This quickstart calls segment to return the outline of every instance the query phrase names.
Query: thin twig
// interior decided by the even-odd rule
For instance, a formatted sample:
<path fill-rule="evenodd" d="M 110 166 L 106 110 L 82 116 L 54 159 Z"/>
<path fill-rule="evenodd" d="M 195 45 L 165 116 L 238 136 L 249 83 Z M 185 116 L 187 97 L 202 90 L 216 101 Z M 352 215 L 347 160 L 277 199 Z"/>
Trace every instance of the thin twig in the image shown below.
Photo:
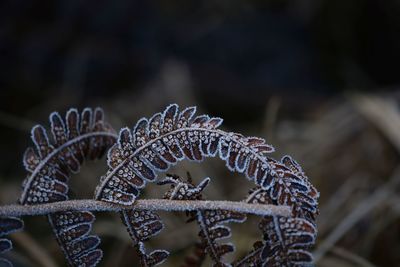
<path fill-rule="evenodd" d="M 343 237 L 352 227 L 373 210 L 390 197 L 393 191 L 400 183 L 400 167 L 397 167 L 389 181 L 383 185 L 378 189 L 369 197 L 357 205 L 337 226 L 321 243 L 318 247 L 314 254 L 314 259 L 316 263 Z"/>
<path fill-rule="evenodd" d="M 18 217 L 23 216 L 44 215 L 56 212 L 71 210 L 80 211 L 111 211 L 116 212 L 127 209 L 148 210 L 181 211 L 206 210 L 227 210 L 264 216 L 271 215 L 283 216 L 287 217 L 291 216 L 291 210 L 289 206 L 264 205 L 260 204 L 251 204 L 243 202 L 225 201 L 174 200 L 158 199 L 144 199 L 142 200 L 138 200 L 132 205 L 127 206 L 114 204 L 95 200 L 73 200 L 34 205 L 8 205 L 0 207 L 0 216 L 13 216 Z"/>

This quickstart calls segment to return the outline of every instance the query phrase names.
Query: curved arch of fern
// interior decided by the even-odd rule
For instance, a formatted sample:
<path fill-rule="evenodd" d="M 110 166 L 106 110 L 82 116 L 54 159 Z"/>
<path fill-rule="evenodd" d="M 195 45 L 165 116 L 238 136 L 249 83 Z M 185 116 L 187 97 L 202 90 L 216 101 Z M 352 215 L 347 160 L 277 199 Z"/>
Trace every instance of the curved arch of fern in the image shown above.
<path fill-rule="evenodd" d="M 265 156 L 274 151 L 273 147 L 265 143 L 265 140 L 257 137 L 245 137 L 241 134 L 223 131 L 217 128 L 223 123 L 221 118 L 210 117 L 206 115 L 194 116 L 196 108 L 191 106 L 178 113 L 178 106 L 174 104 L 167 107 L 163 113 L 158 113 L 149 119 L 141 118 L 131 132 L 128 128 L 124 128 L 120 131 L 117 143 L 108 152 L 108 163 L 109 169 L 96 189 L 95 198 L 99 200 L 120 204 L 131 205 L 147 182 L 153 182 L 156 178 L 158 172 L 164 172 L 179 161 L 186 159 L 193 161 L 201 161 L 206 157 L 218 157 L 225 161 L 229 170 L 244 173 L 249 180 L 254 180 L 255 184 L 261 187 L 269 192 L 269 197 L 276 200 L 277 204 L 293 206 L 293 213 L 301 213 L 305 216 L 314 216 L 317 212 L 317 200 L 319 195 L 297 163 L 289 157 L 284 157 L 281 162 Z"/>
<path fill-rule="evenodd" d="M 32 198 L 30 200 L 28 195 L 33 193 L 34 183 L 47 175 L 54 180 L 60 180 L 64 182 L 58 185 L 65 186 L 70 174 L 78 173 L 81 165 L 87 159 L 96 159 L 102 156 L 109 147 L 115 143 L 116 135 L 111 126 L 104 122 L 104 114 L 101 108 L 96 108 L 94 111 L 88 107 L 83 110 L 80 118 L 77 110 L 73 108 L 66 113 L 65 123 L 58 112 L 53 112 L 49 117 L 51 125 L 52 141 L 47 134 L 45 128 L 41 125 L 37 125 L 32 128 L 31 137 L 36 149 L 37 153 L 34 148 L 28 147 L 24 154 L 23 163 L 28 174 L 23 183 L 23 191 L 20 200 L 20 204 L 35 204 Z M 54 187 L 54 192 L 60 193 L 60 198 L 65 198 L 67 197 L 63 189 Z M 50 175 L 59 175 L 53 177 Z"/>
<path fill-rule="evenodd" d="M 68 181 L 71 175 L 79 172 L 80 167 L 85 160 L 92 160 L 100 158 L 116 140 L 116 135 L 114 131 L 104 120 L 103 110 L 99 108 L 93 109 L 85 108 L 80 115 L 76 109 L 70 109 L 67 113 L 64 121 L 58 112 L 52 112 L 49 118 L 51 135 L 49 136 L 42 125 L 37 125 L 32 128 L 31 137 L 36 149 L 29 147 L 24 154 L 23 162 L 28 174 L 23 183 L 23 191 L 19 201 L 24 205 L 33 205 L 67 200 L 69 191 Z M 102 252 L 98 247 L 100 243 L 99 237 L 90 234 L 95 217 L 90 211 L 64 211 L 48 215 L 48 220 L 59 244 L 70 266 L 96 266 L 102 257 Z"/>
<path fill-rule="evenodd" d="M 266 216 L 261 219 L 259 227 L 264 239 L 254 244 L 254 249 L 240 259 L 230 264 L 225 263 L 221 257 L 235 249 L 232 243 L 219 244 L 218 240 L 230 237 L 231 231 L 226 222 L 243 222 L 246 218 L 245 214 L 231 210 L 217 209 L 195 209 L 188 213 L 190 219 L 197 222 L 200 228 L 199 236 L 201 241 L 196 248 L 196 257 L 187 259 L 184 266 L 190 266 L 190 261 L 199 264 L 208 253 L 216 266 L 300 266 L 312 262 L 312 256 L 308 250 L 315 242 L 316 231 L 315 218 L 318 213 L 318 192 L 309 181 L 298 163 L 288 156 L 276 160 L 267 156 L 275 150 L 261 138 L 244 136 L 240 134 L 221 130 L 222 119 L 205 115 L 195 116 L 196 108 L 190 107 L 180 111 L 176 104 L 171 104 L 162 113 L 157 113 L 148 119 L 141 118 L 132 130 L 128 128 L 121 129 L 118 136 L 104 120 L 102 109 L 84 109 L 80 115 L 76 109 L 70 109 L 64 119 L 55 111 L 50 116 L 50 135 L 41 124 L 33 127 L 31 136 L 36 148 L 28 148 L 24 155 L 24 165 L 28 173 L 19 202 L 23 205 L 34 205 L 66 203 L 69 189 L 68 182 L 71 175 L 78 172 L 84 161 L 99 158 L 107 151 L 108 171 L 100 180 L 95 192 L 95 199 L 102 204 L 111 203 L 129 207 L 118 210 L 140 258 L 141 266 L 154 266 L 163 262 L 169 253 L 163 249 L 147 253 L 143 243 L 159 233 L 164 225 L 155 210 L 135 209 L 133 205 L 147 182 L 155 182 L 158 173 L 165 172 L 172 166 L 185 159 L 200 162 L 206 157 L 217 157 L 223 160 L 229 170 L 243 174 L 256 185 L 244 201 L 250 204 L 266 204 L 290 206 L 292 217 Z M 95 217 L 88 209 L 75 210 L 68 208 L 47 213 L 50 224 L 70 266 L 96 266 L 102 257 L 102 252 L 99 248 L 100 239 L 90 233 Z M 158 184 L 171 184 L 172 188 L 166 194 L 164 198 L 173 201 L 202 201 L 201 193 L 211 179 L 206 178 L 196 187 L 191 181 L 185 182 L 178 177 L 170 176 Z M 11 217 L 1 217 L 0 222 L 0 253 L 11 249 L 11 242 L 3 236 L 22 227 L 22 220 Z"/>
<path fill-rule="evenodd" d="M 108 152 L 108 163 L 109 169 L 96 189 L 95 199 L 122 205 L 131 205 L 139 195 L 142 188 L 149 182 L 155 182 L 158 172 L 166 172 L 169 167 L 185 159 L 200 162 L 206 157 L 218 157 L 226 162 L 226 166 L 230 170 L 245 174 L 248 179 L 253 181 L 263 192 L 265 200 L 257 203 L 265 204 L 288 205 L 292 207 L 292 213 L 296 220 L 293 225 L 300 224 L 302 219 L 315 226 L 315 217 L 318 213 L 317 202 L 319 194 L 306 177 L 299 164 L 287 156 L 280 161 L 267 157 L 267 154 L 274 152 L 274 148 L 266 143 L 264 139 L 256 137 L 246 137 L 240 134 L 224 131 L 218 128 L 222 123 L 223 119 L 204 115 L 195 116 L 196 107 L 189 107 L 180 112 L 177 104 L 172 104 L 166 108 L 164 112 L 155 114 L 149 119 L 144 118 L 140 119 L 132 130 L 125 128 L 121 129 L 117 143 Z M 223 252 L 216 252 L 217 247 L 211 239 L 203 236 L 210 241 L 208 247 L 215 262 L 221 264 L 220 257 L 233 249 L 229 245 L 224 247 Z M 263 262 L 270 261 L 265 251 L 272 246 L 264 245 L 262 250 L 258 248 L 257 260 L 264 258 Z M 287 247 L 282 239 L 278 251 L 282 252 L 276 258 L 284 254 L 290 258 L 289 252 L 294 251 Z M 122 218 L 129 231 L 132 220 L 127 212 L 122 212 Z M 307 229 L 315 239 L 315 228 Z M 283 232 L 275 235 L 280 237 L 285 236 Z M 206 229 L 203 224 L 203 234 L 207 233 Z M 291 242 L 298 246 L 297 239 Z M 302 255 L 300 249 L 296 255 Z M 303 261 L 312 261 L 311 257 Z M 228 233 L 221 228 L 224 235 Z M 276 225 L 275 229 L 279 229 L 280 225 Z M 203 213 L 198 213 L 199 219 Z M 282 220 L 273 220 L 278 223 Z M 306 243 L 305 249 L 310 246 Z M 198 220 L 201 225 L 203 220 Z"/>

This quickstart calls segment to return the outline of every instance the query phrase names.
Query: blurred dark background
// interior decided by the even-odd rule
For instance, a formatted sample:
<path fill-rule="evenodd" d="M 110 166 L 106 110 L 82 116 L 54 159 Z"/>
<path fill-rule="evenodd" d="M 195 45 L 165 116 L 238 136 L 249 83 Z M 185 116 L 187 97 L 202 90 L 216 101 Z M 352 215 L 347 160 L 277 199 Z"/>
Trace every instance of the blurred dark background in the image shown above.
<path fill-rule="evenodd" d="M 397 66 L 400 61 L 400 1 L 360 1 L 297 0 L 243 1 L 88 1 L 56 1 L 2 0 L 0 4 L 0 146 L 2 153 L 0 168 L 1 201 L 8 204 L 18 197 L 20 183 L 24 175 L 20 160 L 25 147 L 29 144 L 29 129 L 36 123 L 45 123 L 50 112 L 56 110 L 63 112 L 70 107 L 103 106 L 113 127 L 132 126 L 140 116 L 148 116 L 172 102 L 185 106 L 198 105 L 201 111 L 225 118 L 225 127 L 235 131 L 266 137 L 282 153 L 290 153 L 298 159 L 321 192 L 321 217 L 320 243 L 335 230 L 335 225 L 356 207 L 349 202 L 361 203 L 390 178 L 399 161 L 396 132 L 390 132 L 397 120 L 391 117 L 387 124 L 382 123 L 389 113 L 396 117 L 400 79 Z M 376 217 L 364 218 L 341 239 L 338 247 L 325 255 L 318 266 L 399 266 L 400 223 L 399 216 L 393 215 L 376 227 Z M 93 191 L 98 173 L 91 175 L 88 192 Z M 376 235 L 360 238 L 372 225 Z M 400 207 L 391 209 L 386 206 L 384 210 L 399 214 Z M 344 198 L 338 205 L 335 201 L 337 197 Z M 395 111 L 382 109 L 392 105 Z"/>
<path fill-rule="evenodd" d="M 3 1 L 0 5 L 0 49 L 1 61 L 0 84 L 3 96 L 15 101 L 7 101 L 8 105 L 12 105 L 23 96 L 30 101 L 24 106 L 40 105 L 47 98 L 67 94 L 76 104 L 85 104 L 91 100 L 112 97 L 120 93 L 145 90 L 146 85 L 154 81 L 172 61 L 187 69 L 196 96 L 207 105 L 220 106 L 219 97 L 229 95 L 229 106 L 263 106 L 267 97 L 273 94 L 302 96 L 307 103 L 306 97 L 330 96 L 346 89 L 372 89 L 396 86 L 400 79 L 395 67 L 400 59 L 399 15 L 400 5 L 398 1 L 284 1 L 280 0 L 264 1 L 237 1 L 234 5 L 229 1 L 158 1 Z M 12 110 L 7 105 L 3 109 Z"/>

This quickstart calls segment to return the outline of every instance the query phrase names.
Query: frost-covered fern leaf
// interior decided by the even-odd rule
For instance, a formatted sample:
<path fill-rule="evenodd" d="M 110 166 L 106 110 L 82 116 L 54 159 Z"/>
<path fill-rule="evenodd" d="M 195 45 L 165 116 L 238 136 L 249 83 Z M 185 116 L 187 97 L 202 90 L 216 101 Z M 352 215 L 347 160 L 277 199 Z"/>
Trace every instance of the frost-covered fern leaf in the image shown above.
<path fill-rule="evenodd" d="M 307 220 L 300 218 L 289 218 L 274 216 L 270 216 L 263 219 L 260 224 L 260 228 L 264 234 L 265 244 L 261 254 L 262 266 L 269 267 L 283 267 L 308 266 L 312 265 L 313 258 L 311 253 L 308 251 L 315 242 L 316 234 L 315 226 Z"/>
<path fill-rule="evenodd" d="M 140 259 L 140 263 L 142 267 L 150 267 L 158 265 L 163 263 L 167 258 L 169 254 L 170 253 L 164 250 L 156 250 L 149 253 L 146 252 L 144 246 L 142 242 L 140 242 L 136 247 L 138 251 L 139 255 L 141 255 Z"/>
<path fill-rule="evenodd" d="M 138 251 L 143 266 L 153 266 L 157 265 L 161 263 L 166 259 L 169 254 L 167 251 L 162 250 L 158 250 L 158 252 L 153 252 L 153 254 L 147 255 L 145 252 L 143 243 L 149 239 L 153 236 L 157 235 L 163 228 L 163 224 L 159 216 L 155 212 L 147 210 L 127 210 L 121 212 L 122 221 L 123 221 L 133 241 L 133 244 L 139 248 Z M 157 257 L 154 255 L 158 255 Z"/>
<path fill-rule="evenodd" d="M 14 232 L 21 230 L 23 227 L 23 221 L 18 218 L 12 217 L 0 217 L 0 254 L 2 254 L 12 249 L 12 244 L 10 240 L 4 237 L 7 235 Z M 12 264 L 7 260 L 3 258 L 0 258 L 0 266 L 12 266 Z"/>
<path fill-rule="evenodd" d="M 318 203 L 319 193 L 301 170 L 300 166 L 289 156 L 284 156 L 281 161 L 277 161 L 268 157 L 269 163 L 275 174 L 274 179 L 276 181 L 272 187 L 265 189 L 259 186 L 251 190 L 245 202 L 256 204 L 264 204 L 287 205 L 292 207 L 293 216 L 307 219 L 311 222 L 315 223 L 315 218 L 318 214 Z"/>
<path fill-rule="evenodd" d="M 231 236 L 231 229 L 224 225 L 222 225 L 231 222 L 243 222 L 247 218 L 244 214 L 236 212 L 224 210 L 200 210 L 189 214 L 194 217 L 192 219 L 196 220 L 200 228 L 199 236 L 204 246 L 206 251 L 210 256 L 214 262 L 214 266 L 229 266 L 223 262 L 222 257 L 226 254 L 234 251 L 234 245 L 230 243 L 221 244 L 217 241 L 227 238 Z M 161 184 L 171 184 L 172 186 L 170 190 L 165 194 L 165 198 L 173 200 L 192 200 L 201 199 L 201 193 L 208 184 L 210 180 L 209 178 L 205 178 L 198 186 L 195 186 L 189 182 L 183 182 L 178 176 L 168 176 Z"/>
<path fill-rule="evenodd" d="M 50 137 L 43 126 L 39 125 L 32 127 L 32 139 L 36 149 L 28 148 L 25 153 L 23 161 L 28 174 L 23 184 L 23 192 L 20 200 L 20 204 L 31 205 L 68 200 L 68 181 L 71 175 L 78 172 L 83 161 L 100 158 L 109 147 L 115 143 L 116 137 L 114 132 L 110 126 L 104 122 L 103 110 L 97 107 L 94 111 L 86 107 L 80 115 L 76 109 L 71 109 L 67 112 L 65 122 L 57 111 L 50 114 L 51 132 Z M 68 211 L 53 214 L 48 216 L 49 221 L 52 226 L 57 239 L 68 261 L 71 266 L 95 266 L 101 257 L 101 252 L 97 247 L 100 240 L 94 236 L 87 236 L 95 216 L 89 212 L 73 212 Z"/>
<path fill-rule="evenodd" d="M 191 178 L 188 172 L 188 180 L 190 181 L 185 182 L 177 175 L 171 174 L 167 174 L 166 178 L 159 182 L 158 181 L 158 185 L 171 185 L 171 187 L 164 195 L 164 199 L 177 200 L 198 200 L 202 199 L 202 192 L 210 182 L 210 178 L 205 178 L 196 186 L 192 183 Z"/>
<path fill-rule="evenodd" d="M 306 229 L 310 231 L 313 238 L 306 246 L 302 246 L 302 253 L 304 250 L 304 255 L 312 255 L 307 250 L 313 245 L 316 234 L 315 223 L 315 217 L 318 213 L 318 201 L 319 194 L 315 188 L 311 185 L 298 163 L 288 156 L 284 156 L 280 162 L 269 159 L 271 168 L 275 170 L 277 177 L 275 178 L 277 181 L 270 189 L 265 189 L 259 186 L 251 190 L 246 200 L 247 203 L 260 204 L 289 205 L 292 207 L 293 218 L 290 224 L 285 225 L 287 232 L 292 231 L 297 231 L 298 224 L 309 224 L 314 226 Z M 261 266 L 261 262 L 270 262 L 267 257 L 261 257 L 261 251 L 265 252 L 265 248 L 257 246 L 243 258 L 232 265 L 235 266 Z M 271 224 L 276 223 L 275 228 L 279 229 L 281 220 L 287 220 L 281 217 L 280 220 L 272 220 L 271 217 L 264 217 L 260 224 L 265 225 L 267 221 Z M 280 256 L 288 254 L 286 246 L 274 246 L 275 254 Z M 263 232 L 267 247 L 270 242 L 271 234 L 267 234 Z M 288 263 L 284 266 L 295 266 Z M 262 230 L 265 231 L 266 227 L 262 226 Z M 295 229 L 288 229 L 293 226 Z M 279 232 L 275 235 L 280 236 Z M 278 263 L 276 266 L 280 266 Z"/>
<path fill-rule="evenodd" d="M 28 174 L 23 184 L 23 192 L 19 202 L 22 204 L 30 204 L 45 203 L 66 200 L 68 191 L 67 181 L 71 173 L 77 173 L 81 165 L 85 159 L 95 159 L 100 158 L 109 147 L 115 143 L 115 134 L 111 127 L 104 120 L 103 110 L 97 107 L 94 111 L 86 107 L 80 115 L 76 109 L 70 109 L 66 114 L 65 122 L 57 112 L 53 112 L 50 116 L 51 128 L 51 136 L 48 135 L 45 129 L 42 125 L 37 125 L 32 128 L 31 134 L 32 140 L 36 148 L 29 147 L 24 154 L 23 162 Z"/>
<path fill-rule="evenodd" d="M 155 212 L 147 210 L 126 210 L 121 213 L 124 223 L 126 223 L 127 229 L 135 245 L 140 242 L 143 242 L 156 235 L 163 229 L 163 224 L 159 216 Z"/>
<path fill-rule="evenodd" d="M 318 199 L 320 194 L 319 193 L 316 188 L 312 185 L 299 164 L 292 158 L 290 156 L 286 155 L 281 160 L 282 163 L 288 168 L 297 176 L 301 178 L 306 185 L 307 183 L 308 191 L 307 198 L 305 199 L 311 199 L 307 201 L 306 201 L 309 205 L 309 211 L 315 215 L 317 215 L 319 211 L 318 210 L 317 205 L 318 207 Z"/>
<path fill-rule="evenodd" d="M 226 162 L 226 166 L 231 170 L 246 174 L 249 179 L 254 180 L 259 185 L 268 189 L 274 182 L 267 159 L 264 154 L 274 152 L 273 147 L 266 144 L 264 139 L 253 137 L 245 137 L 240 134 L 225 132 L 217 128 L 222 124 L 222 119 L 205 115 L 195 116 L 196 107 L 190 107 L 178 112 L 178 105 L 174 104 L 167 107 L 163 113 L 157 113 L 149 119 L 143 118 L 137 122 L 136 126 L 132 130 L 125 128 L 120 131 L 118 143 L 111 148 L 108 154 L 108 163 L 109 169 L 106 175 L 102 177 L 100 185 L 96 188 L 96 199 L 121 204 L 131 205 L 139 194 L 139 190 L 149 181 L 154 181 L 158 172 L 164 172 L 171 166 L 184 159 L 195 161 L 201 161 L 205 157 L 213 157 L 218 156 Z"/>
<path fill-rule="evenodd" d="M 307 219 L 311 222 L 315 223 L 315 218 L 318 213 L 318 203 L 319 193 L 305 175 L 298 163 L 293 160 L 290 156 L 284 156 L 280 162 L 273 159 L 268 159 L 269 163 L 275 174 L 273 179 L 276 181 L 272 187 L 266 189 L 269 197 L 272 201 L 272 203 L 264 203 L 266 204 L 287 205 L 292 207 L 293 216 Z"/>
<path fill-rule="evenodd" d="M 257 267 L 261 266 L 266 267 L 288 267 L 313 266 L 313 259 L 312 255 L 309 251 L 311 246 L 315 243 L 316 231 L 314 225 L 305 219 L 297 218 L 288 218 L 272 216 L 269 216 L 262 219 L 260 223 L 260 228 L 264 235 L 264 242 L 258 241 L 254 244 L 254 249 L 247 254 L 246 256 L 232 264 L 233 267 Z"/>
<path fill-rule="evenodd" d="M 65 255 L 70 266 L 83 266 L 87 267 L 92 266 L 96 266 L 102 257 L 102 251 L 97 248 L 100 243 L 99 237 L 93 235 L 89 235 L 95 218 L 91 212 L 66 211 L 68 212 L 60 212 L 49 215 L 49 219 L 58 241 Z"/>

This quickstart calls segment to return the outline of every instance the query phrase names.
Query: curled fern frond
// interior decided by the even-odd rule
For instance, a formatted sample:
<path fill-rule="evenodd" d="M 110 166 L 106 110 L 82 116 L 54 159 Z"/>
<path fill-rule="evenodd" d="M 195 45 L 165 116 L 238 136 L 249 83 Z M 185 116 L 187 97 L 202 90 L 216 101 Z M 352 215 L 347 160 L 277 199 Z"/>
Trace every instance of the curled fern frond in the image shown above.
<path fill-rule="evenodd" d="M 316 236 L 316 230 L 315 225 L 304 219 L 300 218 L 289 218 L 274 216 L 267 216 L 262 219 L 259 226 L 264 236 L 264 241 L 257 241 L 254 245 L 254 249 L 247 254 L 246 256 L 232 264 L 233 267 L 245 267 L 249 266 L 254 267 L 258 266 L 269 267 L 279 267 L 312 266 L 313 258 L 311 252 L 309 252 L 310 248 L 314 245 Z"/>
<path fill-rule="evenodd" d="M 302 266 L 305 264 L 311 264 L 313 259 L 311 253 L 308 251 L 315 242 L 316 233 L 315 222 L 315 218 L 318 213 L 318 201 L 319 193 L 310 183 L 298 163 L 289 156 L 284 156 L 280 162 L 269 158 L 270 165 L 275 171 L 277 175 L 276 180 L 278 181 L 270 189 L 265 189 L 259 186 L 251 190 L 245 202 L 256 204 L 264 204 L 287 205 L 291 206 L 293 218 L 288 218 L 272 216 L 267 216 L 262 219 L 260 223 L 260 228 L 264 236 L 264 246 L 261 246 L 261 241 L 257 242 L 257 246 L 243 258 L 232 265 L 235 266 Z"/>
<path fill-rule="evenodd" d="M 314 222 L 315 218 L 318 214 L 318 203 L 319 193 L 309 181 L 307 177 L 302 170 L 299 164 L 289 156 L 284 156 L 280 162 L 273 159 L 268 159 L 271 167 L 276 174 L 274 178 L 277 182 L 272 187 L 267 189 L 269 197 L 273 200 L 272 204 L 281 205 L 287 205 L 292 207 L 292 212 L 294 217 L 299 217 L 308 219 L 310 222 Z"/>
<path fill-rule="evenodd" d="M 5 236 L 14 232 L 19 231 L 24 227 L 23 221 L 21 219 L 13 217 L 0 217 L 0 254 L 2 254 L 12 249 L 12 243 L 9 239 L 5 238 Z M 3 258 L 0 258 L 0 266 L 12 266 L 12 264 L 7 260 Z"/>
<path fill-rule="evenodd" d="M 20 199 L 20 204 L 27 204 L 46 203 L 65 200 L 68 198 L 68 188 L 67 184 L 69 176 L 73 173 L 77 173 L 81 165 L 85 159 L 95 159 L 100 158 L 109 147 L 115 143 L 115 134 L 111 127 L 104 120 L 104 115 L 102 109 L 98 108 L 94 110 L 85 107 L 79 118 L 79 113 L 75 108 L 68 111 L 64 122 L 61 116 L 57 112 L 53 112 L 50 116 L 51 128 L 51 136 L 48 135 L 45 129 L 42 125 L 37 125 L 32 128 L 31 135 L 36 151 L 31 146 L 27 149 L 24 155 L 23 161 L 25 168 L 28 173 L 27 177 L 23 183 L 23 192 Z"/>
<path fill-rule="evenodd" d="M 269 158 L 268 159 L 269 163 L 275 174 L 274 180 L 276 181 L 272 187 L 265 189 L 259 186 L 252 190 L 246 200 L 249 203 L 287 205 L 292 207 L 292 213 L 294 217 L 299 217 L 304 218 L 314 223 L 315 222 L 315 218 L 318 214 L 318 202 L 319 194 L 315 187 L 311 184 L 299 165 L 289 156 L 285 156 L 279 161 Z"/>
<path fill-rule="evenodd" d="M 33 126 L 31 136 L 36 148 L 29 148 L 25 151 L 23 162 L 28 174 L 23 184 L 23 190 L 20 203 L 26 205 L 31 205 L 68 200 L 68 181 L 71 175 L 78 172 L 84 160 L 91 160 L 100 158 L 109 147 L 115 143 L 115 134 L 111 127 L 104 120 L 103 110 L 97 107 L 94 111 L 86 107 L 80 115 L 76 109 L 71 109 L 67 112 L 65 122 L 58 112 L 53 112 L 50 116 L 50 127 L 51 135 L 49 136 L 42 125 Z M 97 248 L 100 242 L 98 237 L 88 235 L 94 220 L 94 215 L 90 212 L 66 211 L 48 215 L 48 219 L 70 266 L 95 266 L 103 256 L 101 250 Z"/>
<path fill-rule="evenodd" d="M 177 104 L 173 104 L 167 107 L 163 113 L 157 113 L 149 119 L 141 118 L 133 129 L 125 128 L 120 131 L 118 142 L 108 153 L 108 163 L 109 169 L 106 175 L 102 177 L 100 185 L 96 189 L 96 199 L 119 204 L 131 205 L 139 194 L 139 190 L 147 182 L 156 180 L 157 172 L 164 172 L 171 166 L 184 159 L 195 161 L 201 161 L 206 157 L 213 157 L 218 156 L 226 162 L 226 166 L 231 170 L 243 173 L 257 184 L 265 188 L 271 187 L 274 181 L 268 161 L 265 155 L 274 151 L 273 147 L 265 143 L 264 139 L 253 137 L 245 137 L 240 134 L 227 132 L 217 129 L 222 123 L 222 119 L 205 115 L 195 116 L 196 107 L 189 107 L 179 113 Z"/>
<path fill-rule="evenodd" d="M 156 114 L 149 119 L 144 118 L 140 119 L 132 130 L 125 128 L 120 131 L 118 141 L 108 152 L 108 163 L 109 169 L 96 189 L 95 198 L 103 201 L 125 205 L 132 205 L 146 183 L 155 181 L 159 172 L 164 172 L 179 161 L 186 159 L 193 161 L 201 161 L 206 157 L 218 157 L 225 161 L 226 165 L 229 170 L 245 174 L 248 179 L 253 180 L 258 187 L 257 190 L 264 195 L 264 204 L 288 205 L 292 207 L 293 217 L 309 219 L 313 223 L 318 212 L 317 201 L 319 195 L 297 163 L 287 156 L 280 161 L 267 157 L 269 153 L 274 152 L 274 148 L 266 143 L 264 139 L 256 137 L 246 137 L 238 133 L 226 132 L 217 128 L 222 124 L 222 119 L 210 117 L 206 115 L 195 116 L 196 107 L 190 107 L 179 112 L 177 104 L 173 104 L 167 107 L 164 112 Z M 209 238 L 209 234 L 225 237 L 229 232 L 223 226 L 207 225 L 204 218 L 216 216 L 232 219 L 233 213 L 221 214 L 226 211 L 209 212 L 205 211 L 196 214 L 196 218 L 205 230 L 199 235 L 209 243 L 209 252 L 216 263 L 221 262 L 221 256 L 233 249 L 230 245 L 216 247 L 215 241 Z M 172 183 L 177 187 L 181 186 L 183 191 L 195 195 L 202 191 L 198 188 L 185 188 L 177 179 L 169 177 L 164 183 Z M 165 196 L 171 199 L 189 199 L 194 196 L 181 195 L 178 189 L 173 196 Z"/>
<path fill-rule="evenodd" d="M 305 219 L 299 218 L 289 218 L 273 216 L 263 218 L 260 224 L 260 228 L 264 234 L 265 244 L 261 253 L 261 257 L 263 264 L 262 266 L 270 267 L 291 266 L 303 266 L 312 264 L 313 259 L 312 254 L 308 251 L 315 242 L 316 234 L 316 229 L 314 225 Z"/>
<path fill-rule="evenodd" d="M 268 157 L 275 149 L 263 139 L 220 130 L 223 119 L 206 115 L 195 115 L 196 107 L 190 107 L 180 111 L 175 103 L 148 119 L 141 118 L 132 129 L 122 128 L 117 136 L 104 120 L 102 109 L 84 109 L 80 115 L 76 109 L 69 110 L 64 120 L 56 111 L 50 115 L 50 129 L 49 134 L 41 124 L 33 127 L 31 136 L 36 148 L 27 148 L 24 157 L 24 165 L 28 173 L 20 200 L 19 213 L 3 213 L 2 216 L 20 216 L 28 214 L 20 208 L 35 210 L 36 214 L 47 214 L 50 223 L 70 266 L 96 266 L 102 257 L 102 252 L 99 248 L 100 239 L 90 233 L 95 217 L 89 210 L 110 210 L 119 212 L 140 258 L 141 266 L 148 267 L 160 264 L 170 255 L 166 250 L 156 250 L 147 254 L 144 242 L 161 232 L 164 225 L 155 210 L 176 210 L 185 211 L 190 221 L 196 221 L 200 228 L 199 235 L 200 243 L 196 248 L 196 256 L 185 260 L 186 266 L 200 266 L 208 254 L 216 266 L 232 266 L 224 262 L 223 257 L 234 250 L 233 244 L 220 242 L 231 236 L 231 230 L 226 223 L 235 222 L 243 223 L 246 219 L 245 212 L 261 215 L 270 214 L 261 219 L 259 226 L 264 240 L 254 243 L 254 248 L 246 256 L 231 265 L 236 266 L 302 266 L 312 262 L 310 247 L 315 243 L 316 231 L 315 219 L 318 214 L 318 192 L 309 181 L 298 163 L 288 156 L 278 160 Z M 164 196 L 165 200 L 143 200 L 141 205 L 133 205 L 147 182 L 156 182 L 158 173 L 165 172 L 172 166 L 185 159 L 199 162 L 208 157 L 220 157 L 228 169 L 243 174 L 256 185 L 247 198 L 245 203 L 219 201 L 222 206 L 215 205 L 217 201 L 203 201 L 202 193 L 211 180 L 207 177 L 197 185 L 173 175 L 168 175 L 159 185 L 167 184 L 172 186 Z M 96 189 L 95 200 L 68 201 L 69 189 L 68 183 L 71 175 L 78 172 L 84 160 L 99 159 L 107 151 L 108 169 Z M 0 253 L 12 247 L 10 241 L 2 236 L 8 231 L 0 229 Z M 269 207 L 265 214 L 263 206 L 250 204 L 270 204 L 283 207 Z M 280 217 L 289 215 L 288 205 L 291 209 L 292 218 Z"/>
<path fill-rule="evenodd" d="M 142 266 L 144 267 L 157 265 L 161 263 L 166 259 L 169 254 L 167 251 L 161 250 L 153 252 L 148 255 L 145 252 L 144 246 L 144 242 L 156 235 L 163 229 L 163 224 L 159 216 L 155 212 L 147 210 L 127 210 L 121 212 L 121 216 L 122 220 L 126 227 L 130 236 L 133 241 L 134 246 L 139 248 L 137 250 L 141 259 Z"/>
<path fill-rule="evenodd" d="M 214 262 L 214 266 L 228 266 L 222 261 L 222 257 L 226 254 L 234 251 L 234 245 L 230 243 L 220 244 L 219 240 L 227 238 L 231 236 L 231 231 L 229 227 L 222 225 L 231 222 L 237 222 L 241 223 L 245 221 L 246 217 L 244 214 L 236 212 L 224 210 L 205 210 L 201 211 L 196 211 L 189 214 L 192 216 L 191 220 L 196 220 L 200 228 L 199 236 L 205 250 L 210 256 Z M 190 200 L 201 199 L 201 193 L 208 184 L 210 179 L 206 178 L 196 186 L 189 182 L 184 182 L 177 176 L 168 176 L 161 184 L 171 184 L 171 188 L 165 195 L 166 198 L 173 200 Z"/>

